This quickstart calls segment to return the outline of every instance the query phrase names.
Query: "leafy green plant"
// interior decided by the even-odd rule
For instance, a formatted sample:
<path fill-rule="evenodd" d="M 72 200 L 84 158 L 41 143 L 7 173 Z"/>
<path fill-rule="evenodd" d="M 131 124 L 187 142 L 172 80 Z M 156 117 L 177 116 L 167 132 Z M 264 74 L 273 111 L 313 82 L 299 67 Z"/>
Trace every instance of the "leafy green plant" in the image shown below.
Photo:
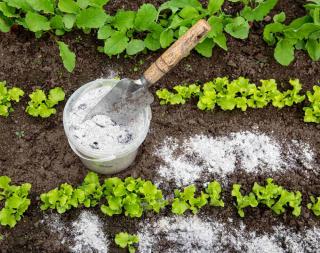
<path fill-rule="evenodd" d="M 310 196 L 311 203 L 309 203 L 307 204 L 307 208 L 311 210 L 314 214 L 314 215 L 319 216 L 320 216 L 320 197 L 315 198 L 314 196 Z"/>
<path fill-rule="evenodd" d="M 224 207 L 224 203 L 221 199 L 221 195 L 222 189 L 220 183 L 216 181 L 211 181 L 213 182 L 210 182 L 205 190 L 209 197 L 210 202 L 209 202 L 211 206 Z"/>
<path fill-rule="evenodd" d="M 244 217 L 245 215 L 244 211 L 243 209 L 250 206 L 252 207 L 256 207 L 258 206 L 258 202 L 254 194 L 254 193 L 251 192 L 247 195 L 242 195 L 241 191 L 240 193 L 241 185 L 237 184 L 233 184 L 231 195 L 236 198 L 236 202 L 235 205 L 238 211 L 238 213 L 240 217 Z"/>
<path fill-rule="evenodd" d="M 128 55 L 134 55 L 148 50 L 153 51 L 167 47 L 186 32 L 195 22 L 202 18 L 208 19 L 212 29 L 207 38 L 195 48 L 198 53 L 206 57 L 211 57 L 213 48 L 217 45 L 227 51 L 227 40 L 225 33 L 239 39 L 244 39 L 248 37 L 250 26 L 249 22 L 262 20 L 275 5 L 278 0 L 253 1 L 234 17 L 226 14 L 221 10 L 224 0 L 209 0 L 208 7 L 204 8 L 198 0 L 171 0 L 163 3 L 158 9 L 151 4 L 144 4 L 136 11 L 120 9 L 112 16 L 105 12 L 104 7 L 110 0 L 83 0 L 79 1 L 67 0 L 52 0 L 38 1 L 30 0 L 16 1 L 2 0 L 0 4 L 0 31 L 9 32 L 12 26 L 19 25 L 35 33 L 37 38 L 48 32 L 57 36 L 61 36 L 75 29 L 80 29 L 85 33 L 96 32 L 97 38 L 103 42 L 104 46 L 97 48 L 109 56 L 119 55 L 124 52 Z M 64 65 L 69 72 L 73 71 L 75 64 L 75 56 L 65 43 L 56 40 Z"/>
<path fill-rule="evenodd" d="M 217 78 L 210 82 L 205 83 L 201 88 L 196 84 L 181 86 L 179 85 L 174 87 L 175 92 L 171 92 L 166 89 L 158 90 L 156 93 L 160 100 L 160 104 L 183 104 L 193 96 L 198 98 L 198 102 L 197 105 L 200 110 L 213 110 L 217 104 L 222 110 L 231 110 L 238 108 L 245 112 L 249 108 L 263 108 L 271 104 L 275 107 L 280 109 L 286 106 L 291 106 L 294 104 L 300 103 L 305 100 L 305 96 L 300 94 L 302 86 L 298 79 L 289 81 L 289 82 L 293 88 L 283 92 L 278 90 L 276 81 L 274 79 L 266 80 L 261 80 L 261 85 L 259 86 L 251 83 L 248 79 L 241 77 L 230 82 L 225 76 L 224 78 Z"/>
<path fill-rule="evenodd" d="M 320 86 L 314 86 L 313 89 L 314 92 L 313 93 L 309 91 L 307 93 L 307 97 L 310 103 L 310 105 L 306 107 L 303 108 L 305 112 L 304 121 L 307 122 L 320 123 Z"/>
<path fill-rule="evenodd" d="M 20 221 L 23 215 L 28 208 L 31 202 L 29 198 L 28 199 L 29 192 L 31 188 L 31 184 L 27 183 L 23 184 L 20 186 L 12 185 L 10 184 L 11 180 L 8 176 L 0 176 L 0 201 L 3 200 L 5 201 L 4 206 L 0 211 L 0 224 L 4 226 L 8 225 L 11 229 L 15 226 L 18 221 Z"/>
<path fill-rule="evenodd" d="M 115 239 L 115 243 L 122 248 L 128 248 L 129 253 L 134 253 L 136 252 L 135 243 L 136 245 L 139 241 L 139 237 L 136 235 L 129 234 L 125 232 L 121 232 L 117 234 L 116 233 Z"/>
<path fill-rule="evenodd" d="M 76 208 L 82 205 L 86 207 L 92 207 L 96 206 L 99 202 L 102 196 L 102 187 L 100 184 L 99 179 L 97 174 L 91 172 L 88 173 L 83 182 L 78 188 L 74 188 L 70 185 L 66 183 L 62 184 L 59 188 L 56 188 L 46 193 L 41 194 L 40 198 L 42 202 L 41 210 L 56 209 L 59 214 L 64 213 L 72 208 Z"/>
<path fill-rule="evenodd" d="M 47 118 L 56 113 L 56 109 L 53 107 L 57 105 L 57 104 L 65 99 L 65 94 L 62 88 L 58 87 L 57 87 L 50 90 L 47 98 L 46 94 L 42 90 L 38 89 L 29 95 L 30 99 L 30 100 L 26 109 L 26 112 L 30 115 L 34 117 L 38 117 Z"/>
<path fill-rule="evenodd" d="M 20 88 L 14 87 L 10 89 L 7 88 L 6 83 L 5 81 L 0 81 L 0 116 L 8 117 L 11 111 L 12 112 L 13 112 L 12 103 L 12 101 L 17 102 L 19 102 L 21 97 L 25 94 L 24 93 Z"/>
<path fill-rule="evenodd" d="M 269 178 L 266 180 L 267 184 L 266 186 L 261 186 L 257 183 L 255 183 L 252 189 L 253 193 L 256 195 L 258 202 L 264 204 L 268 207 L 272 209 L 278 215 L 285 212 L 286 205 L 293 209 L 292 214 L 297 217 L 301 214 L 301 206 L 302 196 L 299 191 L 295 192 L 290 192 L 284 189 L 284 188 L 273 183 L 273 179 Z"/>
<path fill-rule="evenodd" d="M 307 51 L 310 57 L 314 61 L 318 61 L 320 58 L 320 25 L 319 18 L 320 2 L 317 0 L 309 0 L 310 3 L 306 4 L 305 7 L 308 13 L 306 16 L 295 19 L 289 25 L 285 25 L 284 22 L 286 18 L 285 13 L 282 12 L 274 17 L 274 23 L 267 25 L 264 30 L 263 37 L 266 42 L 270 45 L 276 45 L 274 53 L 275 58 L 281 65 L 288 66 L 294 59 L 294 54 L 295 50 L 302 50 Z"/>
<path fill-rule="evenodd" d="M 157 188 L 151 181 L 147 181 L 140 178 L 136 179 L 129 177 L 123 180 L 116 177 L 106 179 L 103 185 L 103 195 L 106 199 L 107 203 L 101 206 L 101 210 L 105 215 L 111 216 L 124 213 L 126 216 L 133 217 L 141 217 L 144 211 L 153 211 L 157 213 L 169 203 L 163 198 L 162 191 Z"/>
<path fill-rule="evenodd" d="M 200 196 L 196 197 L 195 198 L 196 187 L 193 185 L 191 185 L 184 188 L 183 192 L 180 191 L 176 189 L 174 192 L 175 197 L 172 202 L 172 212 L 179 215 L 184 214 L 187 210 L 191 210 L 195 215 L 198 212 L 201 207 L 205 206 L 208 202 L 209 195 L 203 192 L 201 192 Z M 211 196 L 215 197 L 213 192 Z"/>

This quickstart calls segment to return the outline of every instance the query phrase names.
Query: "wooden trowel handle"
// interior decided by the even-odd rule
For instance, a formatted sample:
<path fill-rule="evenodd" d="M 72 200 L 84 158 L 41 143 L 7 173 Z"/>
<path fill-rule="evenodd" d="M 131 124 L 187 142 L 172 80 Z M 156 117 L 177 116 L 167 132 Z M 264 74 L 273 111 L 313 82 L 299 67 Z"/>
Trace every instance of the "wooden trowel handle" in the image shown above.
<path fill-rule="evenodd" d="M 194 25 L 182 36 L 167 50 L 162 54 L 163 55 L 145 71 L 144 76 L 149 85 L 156 83 L 160 79 L 168 72 L 178 64 L 184 57 L 188 56 L 190 52 L 207 34 L 211 29 L 211 27 L 204 19 L 200 20 Z"/>

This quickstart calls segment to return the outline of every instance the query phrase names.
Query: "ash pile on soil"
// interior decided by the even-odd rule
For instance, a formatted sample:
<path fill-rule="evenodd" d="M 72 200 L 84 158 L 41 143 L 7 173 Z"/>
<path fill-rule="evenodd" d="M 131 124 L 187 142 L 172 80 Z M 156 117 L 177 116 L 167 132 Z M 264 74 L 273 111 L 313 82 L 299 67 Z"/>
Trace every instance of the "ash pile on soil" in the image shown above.
<path fill-rule="evenodd" d="M 229 223 L 223 223 L 210 219 L 202 219 L 197 216 L 188 217 L 182 216 L 174 217 L 163 217 L 153 223 L 146 221 L 140 224 L 140 232 L 138 233 L 140 238 L 139 248 L 139 252 L 143 253 L 170 252 L 168 253 L 189 252 L 197 253 L 210 252 L 233 252 L 270 253 L 279 253 L 290 252 L 294 253 L 309 252 L 319 252 L 320 248 L 320 242 L 318 239 L 320 235 L 320 229 L 316 228 L 306 228 L 304 232 L 296 232 L 282 226 L 277 226 L 273 227 L 274 233 L 258 235 L 253 232 L 247 232 L 244 225 L 236 227 L 230 218 Z"/>
<path fill-rule="evenodd" d="M 61 243 L 69 247 L 70 252 L 79 253 L 85 252 L 90 253 L 90 252 L 107 253 L 108 251 L 109 242 L 106 237 L 103 231 L 103 222 L 94 214 L 88 211 L 82 211 L 77 219 L 70 224 L 67 224 L 62 221 L 59 215 L 53 214 L 49 216 L 45 217 L 43 222 L 48 225 L 48 226 L 53 233 L 58 233 Z"/>
<path fill-rule="evenodd" d="M 155 151 L 155 155 L 162 159 L 164 164 L 160 166 L 158 173 L 160 177 L 159 182 L 169 178 L 173 179 L 177 186 L 184 186 L 193 183 L 200 178 L 209 179 L 213 176 L 225 183 L 228 175 L 238 170 L 243 170 L 249 173 L 278 172 L 295 168 L 301 168 L 301 165 L 308 169 L 312 169 L 314 161 L 314 153 L 308 144 L 294 140 L 283 143 L 278 142 L 276 139 L 263 133 L 245 131 L 233 133 L 227 136 L 217 137 L 212 137 L 204 135 L 197 135 L 184 140 L 180 142 L 176 139 L 169 138 L 165 139 L 162 145 Z"/>
<path fill-rule="evenodd" d="M 127 146 L 135 142 L 135 140 L 139 138 L 140 134 L 140 130 L 144 120 L 142 112 L 137 118 L 129 120 L 126 124 L 115 122 L 107 115 L 97 115 L 90 119 L 85 120 L 86 116 L 105 95 L 108 94 L 112 86 L 103 79 L 95 81 L 101 83 L 103 86 L 91 89 L 82 94 L 74 104 L 71 109 L 67 126 L 70 130 L 71 135 L 73 140 L 84 149 L 95 153 L 111 155 L 122 151 L 127 148 Z"/>

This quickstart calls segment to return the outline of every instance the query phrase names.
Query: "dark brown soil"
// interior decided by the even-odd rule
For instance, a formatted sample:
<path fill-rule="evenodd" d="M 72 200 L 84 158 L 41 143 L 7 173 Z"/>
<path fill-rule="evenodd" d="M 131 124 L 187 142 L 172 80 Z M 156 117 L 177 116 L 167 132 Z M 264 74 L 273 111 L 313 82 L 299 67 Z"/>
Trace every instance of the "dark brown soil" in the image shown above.
<path fill-rule="evenodd" d="M 46 120 L 30 118 L 24 111 L 27 101 L 26 97 L 15 107 L 15 111 L 6 119 L 0 118 L 0 174 L 10 176 L 17 185 L 24 182 L 32 182 L 32 205 L 21 222 L 12 230 L 0 228 L 0 234 L 4 234 L 4 240 L 0 242 L 0 251 L 13 253 L 24 252 L 68 252 L 61 243 L 58 235 L 51 232 L 40 223 L 44 216 L 39 209 L 39 194 L 56 187 L 60 184 L 66 182 L 76 185 L 81 182 L 88 171 L 84 167 L 69 146 L 63 130 L 62 121 L 63 104 L 58 106 L 58 114 Z M 131 58 L 110 59 L 105 55 L 98 53 L 96 49 L 100 42 L 96 40 L 94 35 L 85 35 L 80 32 L 71 33 L 62 38 L 70 45 L 77 55 L 77 66 L 73 74 L 67 73 L 61 63 L 55 42 L 48 35 L 37 41 L 31 33 L 20 30 L 6 34 L 0 33 L 0 80 L 5 80 L 11 85 L 23 88 L 27 94 L 39 86 L 46 90 L 56 86 L 62 86 L 69 97 L 81 85 L 100 77 L 107 77 L 111 71 L 117 71 L 121 77 L 137 78 L 162 52 L 144 54 Z M 225 112 L 218 110 L 211 112 L 201 112 L 191 103 L 184 106 L 160 106 L 157 100 L 152 106 L 153 116 L 150 132 L 140 151 L 136 161 L 127 172 L 122 173 L 118 176 L 137 176 L 155 180 L 157 169 L 162 162 L 152 155 L 155 146 L 167 136 L 172 136 L 180 138 L 200 133 L 212 135 L 225 135 L 231 132 L 242 130 L 249 130 L 258 126 L 261 131 L 274 136 L 281 140 L 301 140 L 310 144 L 316 153 L 317 164 L 320 164 L 320 133 L 317 125 L 304 123 L 302 105 L 280 110 L 271 108 L 248 111 L 244 113 L 240 111 Z M 320 80 L 320 62 L 312 62 L 306 54 L 300 51 L 296 53 L 296 60 L 288 67 L 283 67 L 274 61 L 273 48 L 267 46 L 262 39 L 263 23 L 254 26 L 249 39 L 242 41 L 229 38 L 229 52 L 216 48 L 211 59 L 201 57 L 194 52 L 175 69 L 152 88 L 153 93 L 159 88 L 169 88 L 177 84 L 195 82 L 205 82 L 216 77 L 227 76 L 232 79 L 241 76 L 247 77 L 256 82 L 262 79 L 273 78 L 285 84 L 290 78 L 297 78 L 302 81 L 304 90 L 308 90 Z M 274 176 L 276 182 L 288 188 L 302 191 L 305 205 L 309 194 L 320 194 L 319 170 L 308 171 L 310 176 L 308 180 L 301 171 L 279 175 L 250 175 L 240 171 L 230 176 L 230 183 L 240 182 L 248 190 L 255 181 L 262 181 L 269 176 Z M 301 217 L 297 219 L 288 214 L 277 217 L 268 211 L 261 209 L 249 210 L 244 221 L 250 230 L 267 231 L 274 225 L 281 223 L 300 231 L 305 226 L 320 225 L 320 221 L 304 209 Z M 94 211 L 105 221 L 105 228 L 110 234 L 110 240 L 115 233 L 124 230 L 136 232 L 138 220 L 132 220 L 122 217 L 104 218 L 98 209 Z M 303 4 L 307 1 L 287 0 L 280 0 L 274 12 L 285 11 L 289 20 L 304 15 Z M 207 207 L 202 213 L 225 220 L 229 217 L 239 220 L 230 197 L 225 193 L 226 207 L 223 211 Z M 135 9 L 145 1 L 120 1 L 111 1 L 107 8 L 111 13 L 120 7 Z M 74 210 L 62 216 L 64 221 L 69 222 L 77 217 L 79 210 Z M 25 136 L 20 138 L 14 133 L 24 130 Z M 163 0 L 149 1 L 159 6 Z M 227 11 L 232 12 L 232 6 L 225 6 Z M 112 244 L 112 252 L 120 251 Z M 136 66 L 139 70 L 133 71 Z"/>

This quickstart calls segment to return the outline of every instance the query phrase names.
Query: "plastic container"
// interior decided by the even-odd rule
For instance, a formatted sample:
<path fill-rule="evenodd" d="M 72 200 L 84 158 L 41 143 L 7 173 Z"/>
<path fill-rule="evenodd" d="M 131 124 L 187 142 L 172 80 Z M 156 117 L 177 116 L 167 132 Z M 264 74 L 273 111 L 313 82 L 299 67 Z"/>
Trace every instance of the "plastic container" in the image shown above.
<path fill-rule="evenodd" d="M 121 171 L 129 167 L 135 159 L 139 148 L 145 139 L 149 130 L 150 123 L 152 115 L 150 106 L 146 107 L 142 113 L 143 115 L 143 121 L 141 126 L 139 126 L 139 133 L 134 140 L 118 153 L 108 154 L 102 153 L 98 151 L 94 152 L 79 144 L 73 137 L 70 131 L 70 113 L 74 105 L 81 96 L 91 89 L 94 89 L 103 86 L 110 86 L 111 89 L 119 80 L 109 79 L 98 79 L 98 80 L 88 83 L 82 86 L 72 94 L 72 95 L 68 100 L 64 109 L 63 116 L 63 122 L 64 128 L 69 144 L 72 149 L 79 157 L 84 165 L 91 170 L 101 174 L 113 174 Z"/>

